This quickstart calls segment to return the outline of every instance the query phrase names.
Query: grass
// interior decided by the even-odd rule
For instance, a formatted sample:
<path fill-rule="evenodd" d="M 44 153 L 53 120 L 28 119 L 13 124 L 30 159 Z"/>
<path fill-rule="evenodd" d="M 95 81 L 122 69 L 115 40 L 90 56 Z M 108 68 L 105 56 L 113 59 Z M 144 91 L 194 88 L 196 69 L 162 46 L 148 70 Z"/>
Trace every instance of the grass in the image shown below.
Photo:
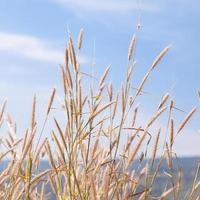
<path fill-rule="evenodd" d="M 0 125 L 6 123 L 8 127 L 8 134 L 1 140 L 2 148 L 0 156 L 1 164 L 5 158 L 9 160 L 0 174 L 0 198 L 10 200 L 27 199 L 25 200 L 38 199 L 42 200 L 49 198 L 48 190 L 55 195 L 58 200 L 96 200 L 169 199 L 200 199 L 199 192 L 200 185 L 199 174 L 200 166 L 198 166 L 193 183 L 184 196 L 181 195 L 183 174 L 180 166 L 175 170 L 174 166 L 178 158 L 173 149 L 174 142 L 178 134 L 180 134 L 190 119 L 196 111 L 196 106 L 187 114 L 179 126 L 175 128 L 173 115 L 174 103 L 168 92 L 163 96 L 151 118 L 145 122 L 146 126 L 138 126 L 136 122 L 139 112 L 136 102 L 140 95 L 146 94 L 143 89 L 149 77 L 169 50 L 169 47 L 164 48 L 156 58 L 145 75 L 138 87 L 134 89 L 135 93 L 133 95 L 132 77 L 136 63 L 134 59 L 134 55 L 137 43 L 137 37 L 133 35 L 128 51 L 128 64 L 127 74 L 120 91 L 114 91 L 112 83 L 106 84 L 106 78 L 109 72 L 110 66 L 106 68 L 96 87 L 91 84 L 87 93 L 83 92 L 85 75 L 93 79 L 93 74 L 88 74 L 82 71 L 78 58 L 81 49 L 83 38 L 83 31 L 81 29 L 76 48 L 70 34 L 65 53 L 65 64 L 61 66 L 63 97 L 57 111 L 63 114 L 62 120 L 55 118 L 52 108 L 57 92 L 53 87 L 46 110 L 46 117 L 41 131 L 37 130 L 39 123 L 36 118 L 37 99 L 35 94 L 33 100 L 31 122 L 23 138 L 16 138 L 16 125 L 9 115 L 5 115 L 6 101 L 2 106 L 0 113 Z M 167 162 L 168 172 L 164 172 L 165 185 L 159 195 L 155 193 L 156 181 L 160 174 L 160 168 L 164 160 Z M 43 138 L 47 120 L 53 116 L 50 137 Z M 165 114 L 167 118 L 165 131 L 155 123 Z M 49 161 L 49 167 L 41 171 L 40 166 L 44 158 Z M 159 148 L 163 149 L 160 156 L 156 159 Z M 163 143 L 160 139 L 166 131 L 166 136 Z M 135 170 L 132 168 L 137 161 L 138 166 Z M 153 142 L 152 152 L 148 147 Z M 156 126 L 156 130 L 151 127 Z"/>

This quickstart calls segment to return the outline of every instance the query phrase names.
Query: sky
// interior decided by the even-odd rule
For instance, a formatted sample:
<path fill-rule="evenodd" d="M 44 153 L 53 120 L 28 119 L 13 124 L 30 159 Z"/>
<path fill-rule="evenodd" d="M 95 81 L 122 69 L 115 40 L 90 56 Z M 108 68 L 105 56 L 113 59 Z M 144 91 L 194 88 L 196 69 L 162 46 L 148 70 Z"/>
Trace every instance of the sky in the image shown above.
<path fill-rule="evenodd" d="M 95 66 L 94 73 L 98 77 L 102 74 L 108 64 L 112 64 L 109 79 L 115 83 L 115 87 L 118 89 L 125 76 L 127 67 L 127 52 L 129 43 L 132 36 L 136 31 L 137 24 L 140 23 L 141 27 L 137 35 L 138 39 L 136 55 L 137 64 L 133 84 L 137 85 L 144 75 L 158 53 L 167 45 L 171 45 L 170 51 L 153 73 L 144 89 L 150 93 L 147 100 L 141 98 L 142 112 L 141 120 L 148 118 L 150 114 L 155 108 L 163 94 L 170 92 L 171 96 L 174 100 L 177 107 L 188 113 L 195 104 L 199 108 L 199 102 L 197 98 L 197 92 L 200 88 L 199 76 L 200 72 L 200 58 L 199 54 L 200 34 L 200 28 L 197 21 L 200 17 L 200 2 L 193 0 L 190 1 L 184 0 L 70 0 L 0 0 L 0 102 L 7 98 L 8 102 L 8 110 L 21 127 L 25 128 L 29 121 L 29 116 L 31 112 L 31 104 L 34 93 L 37 93 L 39 105 L 39 109 L 45 107 L 52 87 L 59 87 L 60 83 L 60 77 L 59 64 L 62 64 L 64 60 L 64 51 L 67 40 L 67 30 L 70 30 L 75 40 L 81 27 L 84 29 L 84 36 L 83 49 L 81 50 L 80 59 L 84 70 L 89 71 L 95 53 Z M 179 155 L 199 155 L 200 151 L 198 147 L 200 139 L 199 125 L 200 115 L 197 113 L 184 132 L 177 140 L 175 148 Z M 181 119 L 185 118 L 185 113 L 177 111 L 176 116 Z"/>

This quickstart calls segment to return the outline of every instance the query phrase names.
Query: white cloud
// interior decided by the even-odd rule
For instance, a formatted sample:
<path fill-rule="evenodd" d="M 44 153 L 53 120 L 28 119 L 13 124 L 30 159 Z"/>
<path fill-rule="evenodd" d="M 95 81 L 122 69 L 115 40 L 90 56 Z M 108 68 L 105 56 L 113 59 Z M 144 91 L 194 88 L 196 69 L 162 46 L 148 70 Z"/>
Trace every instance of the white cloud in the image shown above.
<path fill-rule="evenodd" d="M 57 62 L 61 62 L 63 59 L 63 54 L 61 51 L 53 49 L 49 44 L 36 37 L 12 33 L 8 33 L 0 32 L 0 51 L 11 53 L 14 53 L 20 55 L 37 60 L 42 61 Z"/>
<path fill-rule="evenodd" d="M 67 8 L 72 7 L 72 8 L 76 8 L 84 10 L 97 11 L 104 11 L 117 12 L 121 13 L 133 11 L 138 10 L 139 6 L 142 10 L 149 11 L 154 11 L 156 10 L 156 6 L 149 3 L 143 1 L 141 5 L 139 4 L 139 0 L 51 0 L 62 5 L 66 6 Z"/>
<path fill-rule="evenodd" d="M 62 63 L 64 59 L 64 53 L 63 51 L 59 49 L 55 49 L 54 45 L 51 44 L 53 43 L 48 42 L 36 37 L 27 35 L 11 33 L 0 32 L 0 51 L 8 53 L 12 53 L 36 60 L 41 61 L 49 62 Z M 85 63 L 88 61 L 87 57 L 82 55 L 79 59 L 81 63 Z"/>

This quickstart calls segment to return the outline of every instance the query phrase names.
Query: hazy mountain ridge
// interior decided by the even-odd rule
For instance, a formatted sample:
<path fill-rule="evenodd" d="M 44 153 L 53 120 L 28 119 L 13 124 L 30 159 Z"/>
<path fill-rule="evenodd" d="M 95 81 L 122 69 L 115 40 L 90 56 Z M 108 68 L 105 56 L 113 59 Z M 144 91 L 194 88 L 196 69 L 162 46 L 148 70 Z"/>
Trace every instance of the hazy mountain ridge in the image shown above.
<path fill-rule="evenodd" d="M 182 194 L 180 194 L 179 199 L 182 199 L 187 192 L 189 192 L 189 188 L 190 188 L 195 176 L 198 164 L 200 160 L 200 158 L 198 157 L 182 157 L 177 159 L 173 157 L 173 164 L 174 170 L 173 168 L 173 173 L 176 174 L 178 173 L 179 169 L 181 169 L 183 173 L 183 177 L 182 179 L 183 183 Z M 159 174 L 155 180 L 154 190 L 153 191 L 155 196 L 160 195 L 164 188 L 168 185 L 167 181 L 166 176 L 169 176 L 170 172 L 167 166 L 167 164 L 166 160 L 163 160 L 159 172 Z M 146 159 L 148 160 L 143 160 L 141 163 L 138 159 L 133 162 L 132 170 L 135 170 L 137 174 L 137 170 L 138 170 L 144 167 L 150 160 Z M 50 166 L 48 162 L 49 161 L 43 160 L 40 165 L 38 169 L 39 171 L 43 171 L 51 167 Z M 52 200 L 56 200 L 56 198 L 49 187 L 45 189 L 47 194 L 48 192 L 48 198 Z M 2 171 L 7 165 L 8 161 L 5 160 L 0 163 L 0 171 Z M 159 159 L 156 159 L 154 165 L 157 166 Z M 200 190 L 196 192 L 197 196 L 200 196 Z M 142 185 L 141 188 L 139 186 L 138 191 L 142 190 Z M 155 168 L 155 167 L 153 169 L 154 172 Z"/>

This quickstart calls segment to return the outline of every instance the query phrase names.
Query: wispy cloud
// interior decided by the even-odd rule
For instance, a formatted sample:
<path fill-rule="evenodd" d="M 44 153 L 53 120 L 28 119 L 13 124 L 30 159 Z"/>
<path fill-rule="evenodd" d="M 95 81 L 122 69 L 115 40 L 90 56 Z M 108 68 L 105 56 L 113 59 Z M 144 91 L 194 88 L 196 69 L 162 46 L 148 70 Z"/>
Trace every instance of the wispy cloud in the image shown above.
<path fill-rule="evenodd" d="M 0 51 L 6 53 L 11 53 L 22 56 L 39 61 L 50 62 L 58 63 L 62 63 L 64 59 L 64 51 L 60 49 L 56 49 L 52 42 L 49 42 L 36 37 L 27 35 L 12 33 L 0 32 Z M 86 63 L 87 61 L 87 57 L 83 55 L 79 58 L 81 63 Z"/>
<path fill-rule="evenodd" d="M 136 1 L 130 0 L 50 0 L 52 1 L 67 7 L 68 8 L 73 7 L 71 8 L 76 8 L 84 10 L 95 11 L 102 11 L 117 12 L 121 13 L 134 11 L 140 8 L 143 10 L 148 11 L 154 11 L 157 9 L 154 3 L 154 5 L 153 5 L 149 2 L 143 2 L 142 5 L 139 5 L 139 0 L 134 0 Z"/>
<path fill-rule="evenodd" d="M 62 51 L 58 50 L 56 50 L 50 45 L 42 40 L 38 38 L 33 36 L 17 34 L 13 33 L 0 32 L 0 51 L 4 52 L 17 54 L 20 55 L 37 60 L 42 61 L 57 62 L 61 62 L 63 59 L 63 55 Z"/>

